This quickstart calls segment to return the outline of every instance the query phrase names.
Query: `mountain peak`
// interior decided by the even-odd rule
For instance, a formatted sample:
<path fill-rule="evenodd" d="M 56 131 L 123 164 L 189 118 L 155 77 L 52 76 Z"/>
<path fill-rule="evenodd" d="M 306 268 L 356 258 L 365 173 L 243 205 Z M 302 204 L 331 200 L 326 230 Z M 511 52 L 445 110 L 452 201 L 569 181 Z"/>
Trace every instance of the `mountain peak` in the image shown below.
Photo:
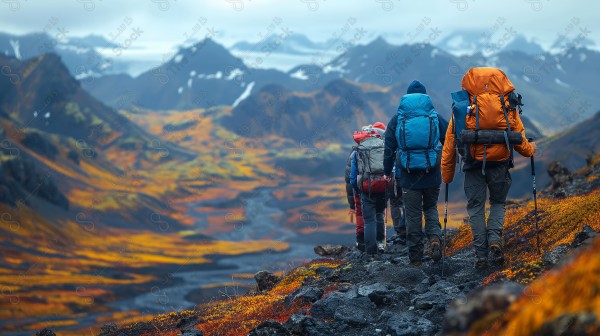
<path fill-rule="evenodd" d="M 367 45 L 367 46 L 372 47 L 387 47 L 392 46 L 381 36 L 379 36 L 376 38 Z"/>

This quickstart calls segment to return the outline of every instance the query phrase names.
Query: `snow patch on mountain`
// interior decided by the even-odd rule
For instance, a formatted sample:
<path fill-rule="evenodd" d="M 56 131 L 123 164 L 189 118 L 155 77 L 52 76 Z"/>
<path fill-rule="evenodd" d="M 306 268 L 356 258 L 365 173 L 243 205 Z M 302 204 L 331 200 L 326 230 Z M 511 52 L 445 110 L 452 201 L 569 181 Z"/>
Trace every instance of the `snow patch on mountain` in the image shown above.
<path fill-rule="evenodd" d="M 13 52 L 16 58 L 20 60 L 22 59 L 20 51 L 20 45 L 19 40 L 10 40 L 9 42 L 12 48 L 13 48 Z"/>
<path fill-rule="evenodd" d="M 249 84 L 248 85 L 242 94 L 236 99 L 232 105 L 234 107 L 236 107 L 239 103 L 245 99 L 250 96 L 252 90 L 255 84 L 255 82 L 254 81 Z"/>
<path fill-rule="evenodd" d="M 244 71 L 238 68 L 234 68 L 236 69 L 231 70 L 227 77 L 224 79 L 228 80 L 232 80 L 239 76 L 243 75 L 244 73 Z"/>
<path fill-rule="evenodd" d="M 308 80 L 309 78 L 304 72 L 304 71 L 300 69 L 295 72 L 291 74 L 290 73 L 290 77 L 302 80 Z"/>

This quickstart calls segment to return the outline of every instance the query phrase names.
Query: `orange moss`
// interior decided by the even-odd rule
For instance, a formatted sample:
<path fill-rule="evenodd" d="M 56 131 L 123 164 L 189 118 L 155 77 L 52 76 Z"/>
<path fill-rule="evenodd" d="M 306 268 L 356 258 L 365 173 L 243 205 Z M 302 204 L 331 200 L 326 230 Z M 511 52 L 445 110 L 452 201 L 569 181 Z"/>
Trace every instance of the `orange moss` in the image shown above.
<path fill-rule="evenodd" d="M 486 335 L 502 335 L 519 336 L 532 335 L 546 322 L 551 321 L 566 313 L 593 313 L 598 317 L 600 317 L 600 268 L 600 239 L 595 239 L 591 247 L 584 251 L 570 264 L 557 271 L 551 271 L 532 283 L 525 289 L 524 293 L 509 309 L 500 322 L 487 332 Z M 600 331 L 596 328 L 595 332 L 590 330 L 590 335 Z"/>
<path fill-rule="evenodd" d="M 341 265 L 342 261 L 321 261 L 317 260 L 295 269 L 286 276 L 272 289 L 265 294 L 241 297 L 219 303 L 209 309 L 204 316 L 205 321 L 197 326 L 207 335 L 240 335 L 245 334 L 262 322 L 268 320 L 274 320 L 282 322 L 288 319 L 299 306 L 285 303 L 285 297 L 299 288 L 307 277 L 316 277 L 315 269 L 323 266 L 332 268 Z"/>
<path fill-rule="evenodd" d="M 267 292 L 247 295 L 200 306 L 195 310 L 191 310 L 155 316 L 149 323 L 157 330 L 144 335 L 176 335 L 177 331 L 174 325 L 183 317 L 196 316 L 200 319 L 196 327 L 200 329 L 208 336 L 223 336 L 244 335 L 264 321 L 268 320 L 285 321 L 299 308 L 309 308 L 300 304 L 290 304 L 285 302 L 286 297 L 301 286 L 307 277 L 318 277 L 315 271 L 320 267 L 336 268 L 345 262 L 337 260 L 316 260 L 293 270 L 284 277 L 274 288 Z M 125 329 L 135 330 L 136 325 L 130 325 Z M 334 288 L 328 288 L 329 293 Z"/>

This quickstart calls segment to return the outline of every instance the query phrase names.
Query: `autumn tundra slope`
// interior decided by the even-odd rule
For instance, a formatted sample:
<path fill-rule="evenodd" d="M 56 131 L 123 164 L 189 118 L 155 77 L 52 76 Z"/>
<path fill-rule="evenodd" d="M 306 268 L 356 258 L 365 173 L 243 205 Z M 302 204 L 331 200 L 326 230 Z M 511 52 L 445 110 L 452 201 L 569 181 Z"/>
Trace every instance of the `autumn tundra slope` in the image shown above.
<path fill-rule="evenodd" d="M 0 65 L 8 75 L 0 77 L 0 130 L 2 145 L 0 156 L 1 183 L 0 205 L 2 225 L 0 229 L 0 283 L 3 295 L 0 301 L 1 329 L 8 332 L 39 329 L 47 325 L 71 330 L 133 315 L 143 319 L 143 312 L 121 312 L 115 301 L 148 292 L 155 284 L 170 285 L 177 281 L 165 275 L 194 266 L 211 265 L 219 256 L 252 253 L 266 250 L 281 251 L 287 248 L 286 243 L 267 241 L 237 243 L 218 241 L 192 230 L 193 221 L 179 201 L 191 195 L 203 184 L 203 173 L 197 169 L 195 152 L 148 134 L 127 118 L 88 95 L 72 77 L 56 55 L 48 54 L 24 61 L 0 55 Z"/>

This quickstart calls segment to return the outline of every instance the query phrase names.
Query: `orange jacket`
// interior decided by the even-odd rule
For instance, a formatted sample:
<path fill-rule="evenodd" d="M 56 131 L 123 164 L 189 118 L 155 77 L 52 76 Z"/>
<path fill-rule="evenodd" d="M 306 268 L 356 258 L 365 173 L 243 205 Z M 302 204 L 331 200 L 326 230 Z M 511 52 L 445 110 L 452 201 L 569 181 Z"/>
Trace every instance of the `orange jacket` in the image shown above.
<path fill-rule="evenodd" d="M 457 159 L 457 155 L 455 147 L 455 138 L 453 130 L 453 118 L 451 118 L 446 134 L 446 140 L 443 147 L 442 157 L 441 161 L 442 179 L 443 183 L 448 183 L 452 182 L 455 172 L 455 168 Z M 509 119 L 511 126 L 511 130 L 522 134 L 523 143 L 513 146 L 517 152 L 526 157 L 531 157 L 535 151 L 533 147 L 526 137 L 524 127 L 517 110 L 509 111 Z M 504 161 L 510 159 L 510 153 L 505 144 L 495 144 L 487 148 L 486 158 L 494 157 L 501 159 L 492 161 Z M 469 146 L 469 150 L 472 157 L 479 161 L 483 160 L 484 144 L 474 144 Z M 488 162 L 493 160 L 486 159 Z"/>

